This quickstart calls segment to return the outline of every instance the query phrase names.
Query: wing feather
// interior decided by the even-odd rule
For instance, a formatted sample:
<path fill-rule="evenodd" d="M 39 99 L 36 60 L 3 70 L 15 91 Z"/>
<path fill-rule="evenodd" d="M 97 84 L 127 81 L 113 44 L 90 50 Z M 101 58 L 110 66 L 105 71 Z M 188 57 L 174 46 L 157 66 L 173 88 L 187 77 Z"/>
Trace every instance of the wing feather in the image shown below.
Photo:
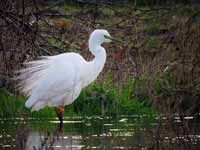
<path fill-rule="evenodd" d="M 26 107 L 32 107 L 32 110 L 38 110 L 42 108 L 47 105 L 50 106 L 57 106 L 63 103 L 63 99 L 65 99 L 64 104 L 68 104 L 72 102 L 79 94 L 81 90 L 80 74 L 80 70 L 81 66 L 87 62 L 79 55 L 74 53 L 67 53 L 54 56 L 50 56 L 41 58 L 41 60 L 32 61 L 25 64 L 26 68 L 19 71 L 20 75 L 15 79 L 19 80 L 18 88 L 28 96 L 30 96 L 26 103 Z"/>

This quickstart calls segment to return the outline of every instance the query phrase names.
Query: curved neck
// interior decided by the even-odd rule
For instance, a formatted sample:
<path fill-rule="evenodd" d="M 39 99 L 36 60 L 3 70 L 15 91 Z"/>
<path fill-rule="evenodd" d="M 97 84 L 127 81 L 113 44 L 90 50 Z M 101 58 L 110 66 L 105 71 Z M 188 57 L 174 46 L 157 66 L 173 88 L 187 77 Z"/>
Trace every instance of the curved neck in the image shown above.
<path fill-rule="evenodd" d="M 102 44 L 98 44 L 94 42 L 91 43 L 90 39 L 89 41 L 89 49 L 91 52 L 95 57 L 92 61 L 88 62 L 88 67 L 86 73 L 87 71 L 86 75 L 87 74 L 86 76 L 88 77 L 86 81 L 83 85 L 86 86 L 96 79 L 99 74 L 103 69 L 106 59 L 106 53 L 105 49 L 100 45 Z"/>
<path fill-rule="evenodd" d="M 90 36 L 89 43 L 89 48 L 90 52 L 96 57 L 90 62 L 94 65 L 96 71 L 99 70 L 100 70 L 101 73 L 101 69 L 102 70 L 106 60 L 106 53 L 105 49 L 101 46 L 102 42 L 97 40 L 98 39 L 92 38 Z"/>
<path fill-rule="evenodd" d="M 96 48 L 94 52 L 92 49 L 91 53 L 92 51 L 92 54 L 96 57 L 90 62 L 94 71 L 95 72 L 99 74 L 102 70 L 104 66 L 106 59 L 106 53 L 105 49 L 101 46 L 96 46 L 98 47 L 94 47 Z"/>

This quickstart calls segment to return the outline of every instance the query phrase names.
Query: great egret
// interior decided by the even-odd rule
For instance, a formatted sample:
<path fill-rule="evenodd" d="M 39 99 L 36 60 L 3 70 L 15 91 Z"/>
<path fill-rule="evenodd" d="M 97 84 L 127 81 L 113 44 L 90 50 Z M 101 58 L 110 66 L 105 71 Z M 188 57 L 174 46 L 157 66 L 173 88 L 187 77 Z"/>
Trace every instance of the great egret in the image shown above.
<path fill-rule="evenodd" d="M 91 34 L 89 38 L 89 49 L 91 53 L 96 57 L 91 61 L 86 61 L 82 56 L 77 53 L 65 53 L 53 56 L 45 56 L 41 57 L 41 59 L 24 63 L 27 67 L 19 71 L 20 75 L 16 78 L 20 79 L 19 86 L 20 90 L 25 93 L 29 97 L 25 104 L 26 107 L 31 108 L 32 111 L 37 111 L 45 107 L 45 106 L 56 107 L 56 112 L 59 119 L 62 124 L 62 120 L 64 111 L 64 106 L 69 104 L 73 102 L 79 95 L 82 89 L 94 81 L 102 70 L 104 66 L 106 59 L 106 53 L 105 49 L 101 45 L 102 43 L 107 42 L 111 42 L 112 38 L 107 30 L 101 29 L 95 29 Z"/>

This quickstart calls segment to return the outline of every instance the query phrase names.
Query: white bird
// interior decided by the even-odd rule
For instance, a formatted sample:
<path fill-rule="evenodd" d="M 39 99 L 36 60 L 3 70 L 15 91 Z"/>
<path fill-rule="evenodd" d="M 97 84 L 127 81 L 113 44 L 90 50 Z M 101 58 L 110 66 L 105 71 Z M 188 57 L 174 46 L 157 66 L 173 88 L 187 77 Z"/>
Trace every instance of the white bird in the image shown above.
<path fill-rule="evenodd" d="M 93 60 L 87 62 L 80 54 L 71 52 L 69 53 L 65 53 L 53 56 L 45 56 L 41 57 L 41 59 L 24 63 L 27 67 L 20 70 L 20 75 L 16 78 L 20 80 L 19 85 L 20 90 L 24 93 L 29 97 L 25 104 L 26 107 L 31 108 L 32 111 L 37 111 L 47 106 L 52 107 L 56 107 L 57 116 L 62 123 L 62 119 L 64 110 L 64 106 L 72 103 L 79 95 L 82 89 L 94 81 L 102 70 L 104 66 L 106 59 L 106 53 L 105 49 L 101 45 L 102 43 L 107 42 L 111 42 L 111 37 L 107 30 L 99 29 L 95 29 L 91 34 L 89 40 L 89 49 L 91 53 L 95 56 Z"/>

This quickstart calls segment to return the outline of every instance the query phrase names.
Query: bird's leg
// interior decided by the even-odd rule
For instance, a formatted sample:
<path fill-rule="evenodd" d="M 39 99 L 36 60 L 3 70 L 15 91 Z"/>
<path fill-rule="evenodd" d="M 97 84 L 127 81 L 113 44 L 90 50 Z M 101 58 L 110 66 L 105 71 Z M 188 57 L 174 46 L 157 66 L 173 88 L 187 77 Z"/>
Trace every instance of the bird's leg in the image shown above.
<path fill-rule="evenodd" d="M 62 128 L 63 124 L 63 118 L 64 110 L 64 106 L 58 106 L 60 107 L 56 107 L 56 113 L 58 118 L 60 122 L 60 128 Z"/>

